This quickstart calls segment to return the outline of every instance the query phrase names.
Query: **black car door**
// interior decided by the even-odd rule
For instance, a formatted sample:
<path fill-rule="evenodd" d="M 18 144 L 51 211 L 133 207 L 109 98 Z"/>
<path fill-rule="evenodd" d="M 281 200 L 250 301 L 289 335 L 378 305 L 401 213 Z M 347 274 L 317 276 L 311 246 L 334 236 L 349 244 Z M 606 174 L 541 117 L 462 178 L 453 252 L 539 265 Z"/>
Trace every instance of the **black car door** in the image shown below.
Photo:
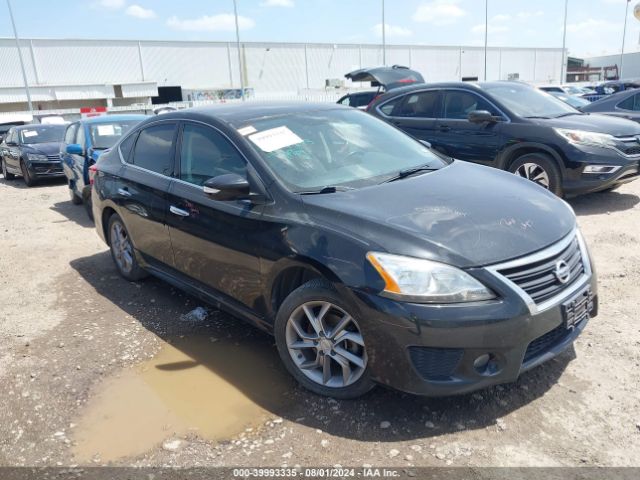
<path fill-rule="evenodd" d="M 247 161 L 222 132 L 208 125 L 184 121 L 181 131 L 181 139 L 178 145 L 178 178 L 171 186 L 169 194 L 169 213 L 167 218 L 175 259 L 175 268 L 189 277 L 251 307 L 261 290 L 260 262 L 257 256 L 256 239 L 261 232 L 260 213 L 249 200 L 217 201 L 204 194 L 203 185 L 206 180 L 219 175 L 231 173 L 247 176 Z"/>
<path fill-rule="evenodd" d="M 173 267 L 173 255 L 166 221 L 168 189 L 172 180 L 177 129 L 177 121 L 159 121 L 148 126 L 139 132 L 132 150 L 126 159 L 114 186 L 113 200 L 120 205 L 119 211 L 135 248 L 144 256 L 146 261 L 150 263 L 160 262 Z"/>
<path fill-rule="evenodd" d="M 20 172 L 20 156 L 19 135 L 19 131 L 13 128 L 9 133 L 6 143 L 7 147 L 6 151 L 5 160 L 8 169 L 14 172 Z"/>
<path fill-rule="evenodd" d="M 395 125 L 414 137 L 420 140 L 424 140 L 433 143 L 437 138 L 437 133 L 435 128 L 436 120 L 440 106 L 440 93 L 436 90 L 424 90 L 410 93 L 399 99 L 393 99 L 392 107 L 385 103 L 379 107 L 380 112 L 384 114 L 388 112 L 388 120 Z"/>
<path fill-rule="evenodd" d="M 501 145 L 500 136 L 500 122 L 486 123 L 479 124 L 470 122 L 467 117 L 470 112 L 476 110 L 486 110 L 498 117 L 503 117 L 497 108 L 484 98 L 474 92 L 454 89 L 443 91 L 443 104 L 440 117 L 436 120 L 436 135 L 437 139 L 431 142 L 433 147 L 445 154 L 457 159 L 489 165 L 493 165 Z"/>

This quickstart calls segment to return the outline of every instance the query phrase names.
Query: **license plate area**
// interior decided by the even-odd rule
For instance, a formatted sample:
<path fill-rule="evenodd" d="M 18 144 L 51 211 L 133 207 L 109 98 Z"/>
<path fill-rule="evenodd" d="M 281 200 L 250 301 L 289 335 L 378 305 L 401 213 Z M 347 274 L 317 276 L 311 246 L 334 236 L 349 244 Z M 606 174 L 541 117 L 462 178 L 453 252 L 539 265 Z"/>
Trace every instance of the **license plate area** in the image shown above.
<path fill-rule="evenodd" d="M 593 308 L 593 294 L 588 286 L 570 300 L 562 304 L 562 312 L 565 325 L 567 329 L 573 329 L 575 326 L 588 317 Z"/>

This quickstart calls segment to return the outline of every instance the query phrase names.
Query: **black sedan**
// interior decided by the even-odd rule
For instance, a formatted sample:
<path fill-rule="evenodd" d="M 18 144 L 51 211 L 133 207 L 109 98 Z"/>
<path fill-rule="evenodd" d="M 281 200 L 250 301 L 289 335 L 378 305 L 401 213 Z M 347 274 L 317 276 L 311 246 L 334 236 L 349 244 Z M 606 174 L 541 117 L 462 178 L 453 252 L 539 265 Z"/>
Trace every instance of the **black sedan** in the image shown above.
<path fill-rule="evenodd" d="M 566 350 L 597 311 L 597 285 L 589 255 L 570 207 L 549 192 L 521 178 L 486 167 L 442 159 L 419 142 L 365 112 L 336 105 L 290 104 L 217 106 L 171 113 L 142 122 L 97 161 L 92 203 L 98 233 L 110 247 L 114 262 L 122 277 L 135 282 L 150 273 L 273 334 L 283 363 L 300 384 L 317 393 L 340 398 L 358 397 L 379 383 L 417 394 L 442 395 L 466 392 L 494 384 L 514 381 L 520 374 Z"/>
<path fill-rule="evenodd" d="M 579 108 L 584 112 L 591 113 L 599 113 L 624 118 L 638 122 L 640 122 L 640 89 L 631 89 L 610 95 L 584 106 Z"/>
<path fill-rule="evenodd" d="M 17 175 L 21 175 L 26 185 L 31 187 L 39 178 L 50 177 L 64 177 L 60 154 L 61 145 L 66 127 L 65 125 L 25 125 L 11 128 L 0 147 L 3 177 L 7 180 L 12 180 Z"/>

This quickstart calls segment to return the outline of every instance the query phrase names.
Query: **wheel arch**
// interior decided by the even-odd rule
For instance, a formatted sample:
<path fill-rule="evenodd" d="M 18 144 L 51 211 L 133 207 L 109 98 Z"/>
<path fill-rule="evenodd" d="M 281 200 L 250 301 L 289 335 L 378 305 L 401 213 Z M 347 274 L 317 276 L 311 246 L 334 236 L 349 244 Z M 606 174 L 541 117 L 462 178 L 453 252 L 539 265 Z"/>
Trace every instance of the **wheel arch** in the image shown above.
<path fill-rule="evenodd" d="M 507 170 L 515 160 L 524 155 L 535 153 L 540 153 L 547 154 L 555 163 L 561 172 L 565 170 L 561 155 L 553 148 L 545 144 L 534 142 L 523 142 L 509 147 L 502 152 L 499 159 L 499 163 L 498 167 L 504 170 Z"/>

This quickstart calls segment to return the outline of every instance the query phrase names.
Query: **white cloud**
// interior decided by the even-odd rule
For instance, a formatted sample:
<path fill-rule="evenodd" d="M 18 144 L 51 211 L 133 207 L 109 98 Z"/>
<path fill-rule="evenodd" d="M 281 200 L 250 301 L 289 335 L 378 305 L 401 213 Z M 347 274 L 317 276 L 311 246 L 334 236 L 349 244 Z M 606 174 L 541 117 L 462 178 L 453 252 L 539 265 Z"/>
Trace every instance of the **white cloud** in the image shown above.
<path fill-rule="evenodd" d="M 292 0 L 266 0 L 260 3 L 260 5 L 264 7 L 294 7 L 294 1 Z"/>
<path fill-rule="evenodd" d="M 435 0 L 428 3 L 421 4 L 413 15 L 413 20 L 417 22 L 426 23 L 430 23 L 437 26 L 446 25 L 453 23 L 461 17 L 468 13 L 458 5 L 458 0 Z"/>
<path fill-rule="evenodd" d="M 531 18 L 535 17 L 539 17 L 545 14 L 544 13 L 544 12 L 540 10 L 536 11 L 522 11 L 516 14 L 517 18 L 522 20 Z"/>
<path fill-rule="evenodd" d="M 495 25 L 489 24 L 488 29 L 488 34 L 504 33 L 510 31 L 509 27 L 502 25 Z M 484 34 L 485 30 L 485 24 L 479 24 L 471 27 L 471 32 L 475 34 L 480 34 L 480 33 Z"/>
<path fill-rule="evenodd" d="M 609 21 L 590 18 L 580 22 L 569 24 L 567 26 L 567 32 L 590 36 L 601 36 L 603 32 L 619 30 L 620 26 L 617 24 Z"/>
<path fill-rule="evenodd" d="M 135 17 L 142 19 L 152 19 L 156 17 L 156 13 L 151 9 L 147 9 L 138 5 L 134 4 L 129 6 L 125 11 L 127 15 Z"/>
<path fill-rule="evenodd" d="M 392 25 L 385 23 L 385 36 L 392 37 L 407 37 L 412 35 L 413 33 L 410 29 L 396 25 Z M 372 31 L 379 37 L 383 36 L 382 35 L 382 24 L 380 23 L 372 27 Z"/>
<path fill-rule="evenodd" d="M 114 9 L 119 9 L 124 7 L 126 2 L 124 1 L 126 0 L 99 0 L 98 5 L 105 8 Z"/>
<path fill-rule="evenodd" d="M 181 19 L 175 16 L 170 17 L 166 23 L 171 29 L 186 31 L 235 31 L 235 20 L 233 14 L 218 14 L 209 16 L 205 15 L 192 19 Z M 255 27 L 255 21 L 250 18 L 242 16 L 238 16 L 238 24 L 240 30 L 246 30 Z"/>
<path fill-rule="evenodd" d="M 511 19 L 511 16 L 507 14 L 498 14 L 500 15 L 496 15 L 489 20 L 492 22 L 502 22 L 507 21 Z"/>

